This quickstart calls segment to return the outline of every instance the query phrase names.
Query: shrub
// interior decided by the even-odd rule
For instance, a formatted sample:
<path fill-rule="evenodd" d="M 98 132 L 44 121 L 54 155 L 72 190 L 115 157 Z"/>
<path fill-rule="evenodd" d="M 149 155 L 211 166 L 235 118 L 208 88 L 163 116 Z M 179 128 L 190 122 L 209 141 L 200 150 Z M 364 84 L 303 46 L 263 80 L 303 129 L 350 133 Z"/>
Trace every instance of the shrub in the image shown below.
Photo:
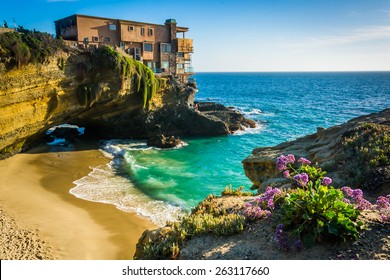
<path fill-rule="evenodd" d="M 295 157 L 292 155 L 285 156 L 283 155 L 277 158 L 277 168 L 284 173 L 283 176 L 292 179 L 297 188 L 288 192 L 281 204 L 281 208 L 282 222 L 285 228 L 291 235 L 296 236 L 304 241 L 307 245 L 312 245 L 317 241 L 339 240 L 344 241 L 358 238 L 358 230 L 362 228 L 362 223 L 356 220 L 360 213 L 355 206 L 345 202 L 343 192 L 330 186 L 332 182 L 331 178 L 325 176 L 326 173 L 316 166 L 312 166 L 310 161 L 304 158 L 298 159 L 298 166 L 295 165 Z"/>
<path fill-rule="evenodd" d="M 251 192 L 247 191 L 243 191 L 245 187 L 241 186 L 236 189 L 235 189 L 230 185 L 225 187 L 221 194 L 223 196 L 231 195 L 236 196 L 251 196 L 255 195 Z"/>
<path fill-rule="evenodd" d="M 345 153 L 345 157 L 339 161 L 344 163 L 349 174 L 352 179 L 349 183 L 356 185 L 359 187 L 363 187 L 368 173 L 375 168 L 390 165 L 390 130 L 389 126 L 370 123 L 365 123 L 347 132 L 343 135 L 342 146 Z"/>

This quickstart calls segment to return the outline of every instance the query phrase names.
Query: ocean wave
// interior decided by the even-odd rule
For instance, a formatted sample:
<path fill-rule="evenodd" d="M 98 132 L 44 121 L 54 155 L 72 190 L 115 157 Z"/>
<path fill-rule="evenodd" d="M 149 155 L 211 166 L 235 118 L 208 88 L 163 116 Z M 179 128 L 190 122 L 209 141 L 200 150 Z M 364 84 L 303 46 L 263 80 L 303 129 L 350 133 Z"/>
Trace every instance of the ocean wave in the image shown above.
<path fill-rule="evenodd" d="M 254 128 L 248 128 L 244 127 L 243 130 L 239 130 L 235 131 L 232 135 L 234 136 L 238 136 L 248 134 L 258 134 L 262 132 L 265 128 L 265 125 L 261 123 L 256 123 L 256 127 Z"/>
<path fill-rule="evenodd" d="M 69 191 L 70 193 L 78 198 L 90 201 L 115 205 L 117 209 L 127 212 L 134 212 L 140 215 L 147 217 L 158 226 L 163 226 L 168 221 L 176 220 L 185 213 L 181 207 L 169 204 L 163 201 L 154 200 L 134 187 L 130 180 L 122 176 L 118 176 L 110 164 L 94 167 L 91 172 L 86 176 L 74 182 L 76 186 Z"/>

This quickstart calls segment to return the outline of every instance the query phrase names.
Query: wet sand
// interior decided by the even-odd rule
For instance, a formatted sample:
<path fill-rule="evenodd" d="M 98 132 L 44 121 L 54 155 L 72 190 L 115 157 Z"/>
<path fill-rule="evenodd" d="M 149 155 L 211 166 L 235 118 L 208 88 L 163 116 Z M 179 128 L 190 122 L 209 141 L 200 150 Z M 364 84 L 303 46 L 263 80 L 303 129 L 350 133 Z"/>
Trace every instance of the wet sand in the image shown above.
<path fill-rule="evenodd" d="M 46 146 L 41 146 L 22 154 L 0 161 L 0 204 L 5 216 L 13 219 L 15 223 L 8 223 L 12 229 L 18 227 L 33 232 L 38 236 L 34 240 L 45 241 L 55 259 L 64 259 L 81 260 L 85 259 L 102 260 L 131 259 L 135 251 L 135 245 L 144 230 L 157 227 L 145 218 L 133 213 L 125 213 L 111 205 L 81 200 L 68 193 L 73 186 L 73 182 L 91 172 L 91 168 L 108 162 L 97 149 L 97 143 L 85 144 L 77 144 L 74 151 L 67 151 L 63 148 L 51 149 Z M 12 246 L 6 243 L 7 238 L 3 238 L 0 244 L 3 248 L 7 246 L 10 255 L 1 258 L 14 258 L 22 255 L 10 251 L 18 249 L 17 243 Z M 25 255 L 24 259 L 33 258 Z M 22 238 L 20 242 L 28 242 Z"/>

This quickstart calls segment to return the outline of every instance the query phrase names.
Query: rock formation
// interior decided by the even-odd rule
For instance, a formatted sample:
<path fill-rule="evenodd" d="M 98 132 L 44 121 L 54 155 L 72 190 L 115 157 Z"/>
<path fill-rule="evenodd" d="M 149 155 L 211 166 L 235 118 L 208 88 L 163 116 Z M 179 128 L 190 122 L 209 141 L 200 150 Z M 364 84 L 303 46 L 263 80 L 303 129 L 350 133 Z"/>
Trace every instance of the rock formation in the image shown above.
<path fill-rule="evenodd" d="M 263 147 L 254 149 L 251 155 L 242 161 L 246 176 L 253 182 L 254 187 L 262 189 L 276 183 L 283 184 L 284 179 L 278 176 L 278 171 L 275 164 L 276 158 L 282 154 L 293 154 L 297 157 L 304 157 L 315 163 L 324 169 L 333 180 L 335 185 L 341 187 L 347 184 L 352 184 L 356 187 L 361 187 L 372 193 L 390 193 L 390 108 L 380 112 L 355 118 L 343 124 L 334 126 L 328 129 L 318 128 L 317 133 L 312 134 L 289 142 L 285 142 L 273 147 Z"/>
<path fill-rule="evenodd" d="M 182 84 L 171 78 L 162 78 L 158 79 L 159 89 L 153 94 L 156 88 L 154 75 L 143 65 L 107 48 L 102 51 L 86 52 L 70 48 L 65 48 L 54 55 L 50 55 L 43 63 L 29 64 L 7 71 L 3 66 L 0 78 L 0 159 L 27 149 L 42 139 L 49 128 L 66 123 L 85 127 L 85 136 L 96 138 L 148 138 L 154 135 L 219 135 L 231 133 L 250 123 L 241 114 L 235 113 L 230 109 L 226 109 L 226 115 L 222 110 L 218 116 L 195 110 L 193 106 L 196 90 L 194 83 Z M 234 116 L 234 124 L 229 123 L 233 114 Z"/>

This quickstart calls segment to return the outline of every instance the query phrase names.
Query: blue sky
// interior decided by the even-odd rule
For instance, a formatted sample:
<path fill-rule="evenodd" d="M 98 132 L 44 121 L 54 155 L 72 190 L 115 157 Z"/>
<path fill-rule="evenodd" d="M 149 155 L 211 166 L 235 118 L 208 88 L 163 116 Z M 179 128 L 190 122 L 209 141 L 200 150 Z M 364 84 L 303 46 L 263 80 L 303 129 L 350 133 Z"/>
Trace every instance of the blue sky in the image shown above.
<path fill-rule="evenodd" d="M 29 28 L 54 33 L 54 20 L 76 13 L 157 23 L 163 23 L 168 18 L 175 18 L 180 26 L 190 27 L 187 38 L 193 38 L 195 51 L 193 58 L 193 65 L 197 71 L 345 71 L 390 70 L 390 0 L 376 0 L 233 0 L 160 1 L 150 0 L 113 0 L 109 1 L 97 0 L 13 0 L 2 2 L 0 13 L 0 22 L 4 19 L 12 26 L 14 17 L 16 24 Z"/>

